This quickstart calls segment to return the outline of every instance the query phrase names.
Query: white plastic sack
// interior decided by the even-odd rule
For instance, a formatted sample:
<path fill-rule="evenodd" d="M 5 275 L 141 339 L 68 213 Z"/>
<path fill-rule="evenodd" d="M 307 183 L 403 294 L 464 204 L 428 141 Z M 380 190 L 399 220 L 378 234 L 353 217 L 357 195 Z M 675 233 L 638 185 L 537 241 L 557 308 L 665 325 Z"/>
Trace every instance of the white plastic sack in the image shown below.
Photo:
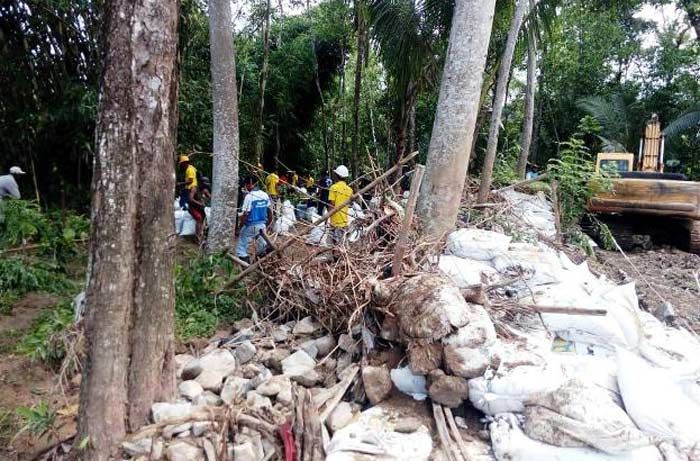
<path fill-rule="evenodd" d="M 494 415 L 502 413 L 521 413 L 524 409 L 526 404 L 531 404 L 559 388 L 566 379 L 560 367 L 546 364 L 542 366 L 523 365 L 495 376 L 486 376 L 469 380 L 469 398 L 474 407 L 489 415 Z"/>
<path fill-rule="evenodd" d="M 522 243 L 512 243 L 507 251 L 493 258 L 492 264 L 498 272 L 505 274 L 522 275 L 529 286 L 533 286 L 544 285 L 564 281 L 566 276 L 566 272 L 556 251 L 549 248 L 543 245 L 537 245 Z"/>
<path fill-rule="evenodd" d="M 478 285 L 482 283 L 482 277 L 486 279 L 487 283 L 494 283 L 498 278 L 498 274 L 496 270 L 488 264 L 480 261 L 466 259 L 451 255 L 440 255 L 438 263 L 438 268 L 451 279 L 454 284 L 461 288 L 465 288 L 474 285 Z"/>
<path fill-rule="evenodd" d="M 285 200 L 282 206 L 280 215 L 273 224 L 273 232 L 278 233 L 287 233 L 295 224 L 297 220 L 295 215 L 295 211 L 294 207 L 289 200 Z"/>
<path fill-rule="evenodd" d="M 544 236 L 552 238 L 556 235 L 555 220 L 552 206 L 546 199 L 542 193 L 532 195 L 519 192 L 512 189 L 507 189 L 499 193 L 511 206 L 511 213 L 517 217 L 525 224 Z"/>
<path fill-rule="evenodd" d="M 529 437 L 547 443 L 564 447 L 589 447 L 613 454 L 617 454 L 652 445 L 652 439 L 639 431 L 624 410 L 615 403 L 604 389 L 577 379 L 571 379 L 555 391 L 537 400 L 536 405 L 527 407 L 524 412 L 525 420 L 523 427 L 524 431 Z"/>
<path fill-rule="evenodd" d="M 411 396 L 416 400 L 421 401 L 427 398 L 426 380 L 424 376 L 413 374 L 408 366 L 405 367 L 392 369 L 390 372 L 391 379 L 395 386 L 402 392 Z"/>
<path fill-rule="evenodd" d="M 323 224 L 314 226 L 310 233 L 306 236 L 306 242 L 313 245 L 325 246 L 329 246 L 331 238 L 330 231 L 328 227 L 325 223 L 321 223 Z"/>
<path fill-rule="evenodd" d="M 682 388 L 668 376 L 665 370 L 651 366 L 648 362 L 630 352 L 620 348 L 617 352 L 618 370 L 618 383 L 623 401 L 628 414 L 640 429 L 652 435 L 665 438 L 678 440 L 682 445 L 688 446 L 700 443 L 700 425 L 697 420 L 700 410 L 700 406 L 683 392 Z"/>
<path fill-rule="evenodd" d="M 511 237 L 500 233 L 478 229 L 470 228 L 468 229 L 461 229 L 449 234 L 447 241 L 447 249 L 448 253 L 459 257 L 472 259 L 482 261 L 487 261 L 506 252 L 511 241 Z"/>
<path fill-rule="evenodd" d="M 334 433 L 332 438 L 325 448 L 327 461 L 346 461 L 395 460 L 428 461 L 433 448 L 432 439 L 427 428 L 422 425 L 414 433 L 399 433 L 394 431 L 394 424 L 401 416 L 397 413 L 379 406 L 375 406 L 362 412 L 357 420 Z"/>
<path fill-rule="evenodd" d="M 493 451 L 498 460 L 506 461 L 664 461 L 661 455 L 655 446 L 646 447 L 616 455 L 608 454 L 590 448 L 563 448 L 536 441 L 527 437 L 519 427 L 516 416 L 512 414 L 505 414 L 498 417 L 490 426 L 490 432 Z"/>
<path fill-rule="evenodd" d="M 669 327 L 660 322 L 657 318 L 646 312 L 639 312 L 640 325 L 643 333 L 640 338 L 639 347 L 639 353 L 646 359 L 658 367 L 669 369 L 675 375 L 689 375 L 695 377 L 700 373 L 700 341 L 691 333 L 683 329 Z"/>

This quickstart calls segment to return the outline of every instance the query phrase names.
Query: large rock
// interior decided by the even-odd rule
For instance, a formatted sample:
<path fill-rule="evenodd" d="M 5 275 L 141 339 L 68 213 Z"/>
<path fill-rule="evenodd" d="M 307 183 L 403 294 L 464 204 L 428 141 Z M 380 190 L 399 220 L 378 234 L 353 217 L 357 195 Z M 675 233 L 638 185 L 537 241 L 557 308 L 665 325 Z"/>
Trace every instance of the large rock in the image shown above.
<path fill-rule="evenodd" d="M 422 274 L 408 279 L 399 286 L 393 306 L 393 311 L 397 317 L 401 336 L 407 341 L 415 339 L 431 340 L 436 341 L 450 334 L 453 328 L 465 325 L 469 321 L 468 307 L 459 290 L 448 278 L 435 274 Z"/>
<path fill-rule="evenodd" d="M 267 397 L 262 396 L 254 391 L 249 391 L 246 396 L 246 405 L 251 408 L 259 409 L 272 406 L 271 400 Z"/>
<path fill-rule="evenodd" d="M 389 370 L 386 366 L 365 366 L 362 370 L 362 378 L 365 392 L 371 404 L 375 405 L 388 397 L 392 389 L 392 382 Z"/>
<path fill-rule="evenodd" d="M 182 379 L 187 380 L 194 379 L 200 375 L 204 370 L 216 372 L 224 376 L 232 373 L 236 367 L 236 362 L 234 357 L 228 349 L 215 349 L 197 359 L 192 360 L 185 365 L 182 371 Z"/>
<path fill-rule="evenodd" d="M 322 357 L 326 356 L 328 354 L 336 347 L 337 343 L 336 339 L 332 335 L 328 335 L 319 338 L 315 340 L 315 343 L 319 356 Z"/>
<path fill-rule="evenodd" d="M 464 310 L 465 316 L 468 320 L 466 324 L 460 328 L 454 333 L 444 338 L 442 343 L 450 345 L 474 348 L 493 345 L 496 341 L 496 335 L 495 328 L 487 312 L 482 306 L 465 302 L 466 309 Z"/>
<path fill-rule="evenodd" d="M 247 363 L 254 357 L 256 353 L 256 349 L 251 341 L 247 340 L 240 344 L 234 351 L 234 356 L 236 360 L 238 365 L 242 365 Z"/>
<path fill-rule="evenodd" d="M 190 400 L 194 399 L 204 391 L 203 387 L 197 382 L 193 380 L 188 380 L 186 381 L 182 381 L 178 386 L 178 390 L 180 395 Z"/>
<path fill-rule="evenodd" d="M 411 371 L 415 374 L 427 375 L 432 371 L 440 367 L 442 363 L 443 347 L 440 343 L 424 343 L 416 342 L 409 345 L 408 352 L 408 360 Z"/>
<path fill-rule="evenodd" d="M 177 403 L 159 402 L 153 404 L 151 409 L 154 422 L 159 423 L 165 420 L 176 418 L 180 419 L 188 416 L 198 408 L 187 401 L 187 403 Z"/>
<path fill-rule="evenodd" d="M 291 388 L 291 383 L 290 379 L 286 376 L 281 375 L 277 375 L 272 377 L 268 380 L 262 383 L 255 389 L 257 393 L 263 396 L 270 397 L 275 397 L 281 392 L 285 391 L 287 387 Z"/>
<path fill-rule="evenodd" d="M 230 404 L 239 400 L 243 400 L 247 392 L 251 389 L 250 380 L 236 376 L 228 376 L 225 381 L 221 393 L 221 398 L 225 403 Z"/>
<path fill-rule="evenodd" d="M 182 378 L 182 373 L 186 365 L 196 358 L 189 354 L 178 354 L 174 356 L 174 360 L 176 369 L 176 378 Z"/>
<path fill-rule="evenodd" d="M 352 420 L 354 416 L 352 406 L 347 402 L 341 401 L 331 413 L 328 418 L 327 425 L 331 432 L 335 432 L 341 429 L 349 424 Z"/>
<path fill-rule="evenodd" d="M 297 322 L 293 329 L 293 335 L 310 335 L 321 330 L 321 325 L 312 318 L 313 317 L 308 316 Z"/>
<path fill-rule="evenodd" d="M 274 342 L 278 343 L 287 341 L 289 338 L 289 328 L 284 325 L 276 327 L 272 330 L 270 335 Z"/>
<path fill-rule="evenodd" d="M 300 350 L 282 360 L 281 363 L 283 374 L 290 377 L 304 375 L 313 370 L 316 364 L 313 358 L 309 354 L 302 350 Z"/>
<path fill-rule="evenodd" d="M 309 340 L 304 342 L 299 345 L 299 348 L 307 353 L 312 359 L 316 359 L 318 355 L 318 348 L 315 340 Z"/>
<path fill-rule="evenodd" d="M 351 354 L 357 351 L 357 341 L 354 340 L 351 335 L 347 334 L 348 333 L 344 333 L 339 336 L 338 345 L 340 349 Z"/>
<path fill-rule="evenodd" d="M 461 405 L 462 401 L 468 398 L 469 394 L 469 389 L 467 381 L 462 378 L 454 376 L 442 375 L 431 381 L 428 390 L 428 394 L 433 401 L 440 404 L 451 408 L 455 408 Z"/>
<path fill-rule="evenodd" d="M 320 373 L 315 370 L 311 370 L 304 374 L 294 375 L 291 376 L 291 380 L 306 387 L 313 387 L 317 385 L 323 378 Z"/>
<path fill-rule="evenodd" d="M 282 361 L 290 356 L 291 352 L 284 348 L 276 348 L 269 351 L 265 351 L 265 352 L 262 358 L 262 361 L 264 365 L 278 372 L 282 372 Z"/>
<path fill-rule="evenodd" d="M 220 406 L 223 402 L 221 398 L 213 392 L 205 390 L 202 394 L 198 395 L 193 401 L 194 406 Z"/>
<path fill-rule="evenodd" d="M 458 376 L 469 379 L 482 376 L 490 364 L 490 355 L 488 349 L 484 348 L 477 348 L 461 347 L 449 345 L 444 347 L 444 360 L 447 371 Z"/>
<path fill-rule="evenodd" d="M 122 450 L 128 455 L 132 457 L 152 455 L 152 459 L 161 459 L 164 446 L 162 439 L 157 439 L 153 442 L 151 438 L 143 438 L 134 442 L 122 441 Z"/>
<path fill-rule="evenodd" d="M 211 391 L 218 394 L 221 390 L 224 379 L 227 375 L 219 371 L 206 369 L 194 379 L 205 390 Z"/>
<path fill-rule="evenodd" d="M 166 459 L 169 461 L 205 461 L 204 453 L 202 449 L 183 441 L 178 441 L 169 445 L 166 451 Z"/>

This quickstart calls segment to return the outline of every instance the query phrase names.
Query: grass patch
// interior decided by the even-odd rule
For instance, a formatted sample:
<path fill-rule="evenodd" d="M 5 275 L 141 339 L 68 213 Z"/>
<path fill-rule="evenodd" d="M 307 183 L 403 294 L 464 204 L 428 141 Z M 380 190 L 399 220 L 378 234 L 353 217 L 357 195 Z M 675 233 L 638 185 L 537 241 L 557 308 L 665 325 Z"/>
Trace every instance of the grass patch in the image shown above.
<path fill-rule="evenodd" d="M 62 267 L 56 264 L 44 261 L 31 262 L 30 260 L 18 257 L 0 259 L 0 314 L 9 314 L 15 302 L 29 292 L 39 291 L 62 296 L 70 296 L 76 289 L 76 284 L 69 280 Z"/>
<path fill-rule="evenodd" d="M 55 307 L 44 311 L 34 323 L 22 336 L 17 344 L 16 349 L 17 352 L 28 357 L 33 360 L 41 361 L 53 367 L 59 366 L 65 355 L 65 347 L 63 341 L 60 340 L 59 333 L 70 327 L 73 321 L 73 311 L 70 302 L 66 301 L 59 304 Z"/>
<path fill-rule="evenodd" d="M 249 298 L 245 288 L 241 287 L 229 292 L 218 295 L 216 294 L 239 270 L 230 259 L 222 255 L 207 255 L 192 260 L 186 264 L 177 266 L 175 273 L 176 299 L 175 317 L 176 321 L 176 333 L 179 339 L 185 340 L 195 337 L 206 337 L 212 335 L 218 326 L 223 323 L 230 323 L 247 315 L 247 310 L 243 304 L 244 300 Z"/>

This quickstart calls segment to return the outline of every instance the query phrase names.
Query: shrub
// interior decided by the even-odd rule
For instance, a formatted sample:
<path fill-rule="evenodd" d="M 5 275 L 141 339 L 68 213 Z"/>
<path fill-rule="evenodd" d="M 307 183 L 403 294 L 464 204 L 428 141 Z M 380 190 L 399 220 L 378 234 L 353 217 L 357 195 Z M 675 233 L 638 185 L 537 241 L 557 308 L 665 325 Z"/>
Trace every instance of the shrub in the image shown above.
<path fill-rule="evenodd" d="M 34 323 L 30 329 L 23 335 L 17 345 L 17 352 L 26 356 L 34 360 L 41 361 L 51 366 L 59 366 L 65 355 L 65 350 L 64 343 L 59 336 L 65 330 L 73 323 L 73 312 L 71 304 L 66 301 L 49 310 L 44 311 Z"/>
<path fill-rule="evenodd" d="M 75 284 L 69 280 L 61 267 L 55 264 L 40 261 L 33 263 L 19 257 L 12 257 L 0 260 L 0 313 L 9 313 L 14 302 L 22 296 L 33 291 L 41 291 L 53 294 L 66 295 L 75 290 Z"/>
<path fill-rule="evenodd" d="M 175 279 L 176 289 L 176 332 L 179 338 L 184 339 L 207 336 L 212 334 L 220 323 L 233 321 L 243 317 L 246 311 L 241 302 L 246 298 L 246 293 L 244 288 L 218 295 L 218 291 L 237 273 L 237 268 L 231 260 L 223 255 L 209 255 L 195 259 L 186 265 L 180 265 L 176 267 Z"/>

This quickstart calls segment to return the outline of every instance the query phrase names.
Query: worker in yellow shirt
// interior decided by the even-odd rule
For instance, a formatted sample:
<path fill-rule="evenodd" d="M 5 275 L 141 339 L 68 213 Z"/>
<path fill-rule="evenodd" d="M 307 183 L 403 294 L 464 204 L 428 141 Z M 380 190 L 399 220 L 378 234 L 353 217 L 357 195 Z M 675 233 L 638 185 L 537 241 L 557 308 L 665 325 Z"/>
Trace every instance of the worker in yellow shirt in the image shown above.
<path fill-rule="evenodd" d="M 329 190 L 328 200 L 330 205 L 334 208 L 348 201 L 353 194 L 352 188 L 346 184 L 346 180 L 349 175 L 348 167 L 340 164 L 333 172 L 336 180 Z M 335 244 L 343 242 L 349 223 L 348 212 L 348 206 L 347 204 L 333 215 L 329 219 L 332 230 L 331 236 Z"/>
<path fill-rule="evenodd" d="M 205 206 L 200 191 L 196 168 L 190 162 L 189 156 L 184 155 L 179 156 L 179 169 L 184 172 L 184 187 L 183 194 L 186 198 L 187 204 L 187 210 L 196 222 L 196 241 L 201 242 L 203 236 L 205 213 Z"/>
<path fill-rule="evenodd" d="M 304 186 L 310 194 L 315 185 L 315 181 L 311 173 L 309 172 L 304 176 L 306 176 L 304 180 Z"/>
<path fill-rule="evenodd" d="M 294 187 L 298 187 L 299 185 L 299 176 L 296 171 L 290 171 L 290 174 L 291 182 Z"/>
<path fill-rule="evenodd" d="M 278 189 L 278 184 L 280 180 L 277 169 L 276 167 L 265 179 L 265 186 L 268 194 L 272 200 L 276 200 L 279 196 Z"/>

